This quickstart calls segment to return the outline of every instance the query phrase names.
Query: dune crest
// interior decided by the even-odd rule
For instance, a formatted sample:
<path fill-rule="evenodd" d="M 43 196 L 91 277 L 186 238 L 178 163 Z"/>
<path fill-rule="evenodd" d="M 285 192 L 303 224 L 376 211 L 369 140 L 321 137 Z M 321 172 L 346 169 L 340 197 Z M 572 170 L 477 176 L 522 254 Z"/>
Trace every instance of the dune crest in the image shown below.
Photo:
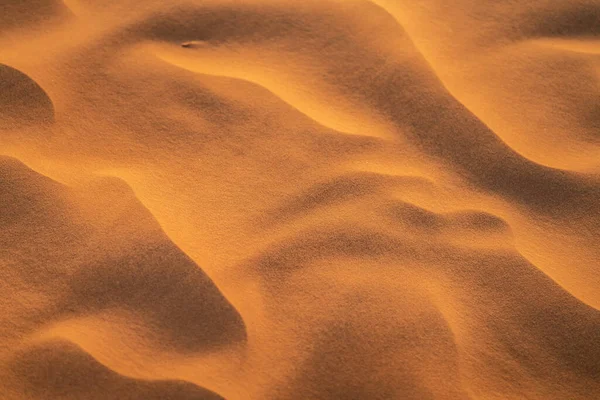
<path fill-rule="evenodd" d="M 52 123 L 54 119 L 54 110 L 52 102 L 47 93 L 33 80 L 28 76 L 20 71 L 9 66 L 0 64 L 0 118 L 3 122 L 1 129 L 3 134 L 6 135 L 8 131 L 13 131 L 21 129 L 25 129 L 34 125 L 47 125 Z"/>
<path fill-rule="evenodd" d="M 131 379 L 118 374 L 100 364 L 94 359 L 71 343 L 64 341 L 56 341 L 47 343 L 35 345 L 18 355 L 11 363 L 11 377 L 19 383 L 19 389 L 31 398 L 38 399 L 56 398 L 75 399 L 104 399 L 108 398 L 131 399 L 163 399 L 167 398 L 203 400 L 222 400 L 222 397 L 205 389 L 186 382 L 166 381 L 147 381 Z"/>

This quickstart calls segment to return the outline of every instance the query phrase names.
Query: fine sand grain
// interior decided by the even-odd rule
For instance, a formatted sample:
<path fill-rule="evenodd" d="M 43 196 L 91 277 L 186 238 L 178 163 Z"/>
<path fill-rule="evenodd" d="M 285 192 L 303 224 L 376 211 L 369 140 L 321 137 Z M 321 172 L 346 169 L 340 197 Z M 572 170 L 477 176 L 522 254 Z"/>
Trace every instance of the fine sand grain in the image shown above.
<path fill-rule="evenodd" d="M 0 400 L 30 400 L 189 400 L 411 400 L 598 400 L 600 389 L 600 0 L 102 0 L 0 0 Z"/>

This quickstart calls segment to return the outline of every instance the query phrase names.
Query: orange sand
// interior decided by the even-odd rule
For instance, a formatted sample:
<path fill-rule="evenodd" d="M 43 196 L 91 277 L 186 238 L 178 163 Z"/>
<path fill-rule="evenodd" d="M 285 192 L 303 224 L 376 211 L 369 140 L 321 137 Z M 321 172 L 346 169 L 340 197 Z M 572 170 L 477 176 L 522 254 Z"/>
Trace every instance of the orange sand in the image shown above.
<path fill-rule="evenodd" d="M 600 0 L 297 0 L 0 0 L 0 399 L 226 399 L 230 400 L 347 399 L 526 399 L 555 400 L 600 399 Z"/>

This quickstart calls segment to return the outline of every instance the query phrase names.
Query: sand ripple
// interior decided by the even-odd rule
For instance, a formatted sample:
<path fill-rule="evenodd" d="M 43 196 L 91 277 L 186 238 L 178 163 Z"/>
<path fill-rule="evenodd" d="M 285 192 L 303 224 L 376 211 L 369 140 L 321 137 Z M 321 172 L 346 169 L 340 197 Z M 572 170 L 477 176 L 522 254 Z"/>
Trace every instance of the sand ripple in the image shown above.
<path fill-rule="evenodd" d="M 600 397 L 600 176 L 598 129 L 598 4 L 596 0 L 515 2 L 470 1 L 304 1 L 262 0 L 97 1 L 91 0 L 0 2 L 0 186 L 0 396 L 4 399 L 522 399 L 596 399 Z"/>

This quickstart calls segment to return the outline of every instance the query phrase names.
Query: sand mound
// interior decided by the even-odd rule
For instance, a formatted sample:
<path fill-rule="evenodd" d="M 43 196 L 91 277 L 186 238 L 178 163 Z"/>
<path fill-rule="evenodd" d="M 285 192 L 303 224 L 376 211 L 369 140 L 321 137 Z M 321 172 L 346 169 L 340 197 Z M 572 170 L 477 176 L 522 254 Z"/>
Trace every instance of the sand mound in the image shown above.
<path fill-rule="evenodd" d="M 10 130 L 16 130 L 39 124 L 50 124 L 53 120 L 54 114 L 54 110 L 52 102 L 45 91 L 33 80 L 21 72 L 15 69 L 5 65 L 0 65 L 0 120 L 2 120 L 1 131 Z"/>
<path fill-rule="evenodd" d="M 132 379 L 118 374 L 107 368 L 76 346 L 66 341 L 54 341 L 46 343 L 36 344 L 29 348 L 20 352 L 11 363 L 11 378 L 19 383 L 12 394 L 7 399 L 18 399 L 25 395 L 29 398 L 34 399 L 60 398 L 65 399 L 144 399 L 219 400 L 221 397 L 207 390 L 188 383 L 172 381 L 147 381 Z"/>
<path fill-rule="evenodd" d="M 0 292 L 0 397 L 10 399 L 224 399 L 485 399 L 594 400 L 600 397 L 600 143 L 598 139 L 598 4 L 596 0 L 479 1 L 339 1 L 230 0 L 124 1 L 0 2 Z"/>

